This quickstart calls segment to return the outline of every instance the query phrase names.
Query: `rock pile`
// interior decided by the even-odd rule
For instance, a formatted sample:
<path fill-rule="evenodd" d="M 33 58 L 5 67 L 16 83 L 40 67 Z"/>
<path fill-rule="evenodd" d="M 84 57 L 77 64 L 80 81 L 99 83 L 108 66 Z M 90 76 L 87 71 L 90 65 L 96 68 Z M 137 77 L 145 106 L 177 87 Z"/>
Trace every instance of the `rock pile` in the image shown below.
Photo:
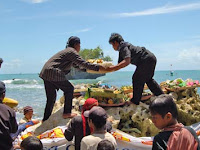
<path fill-rule="evenodd" d="M 139 103 L 141 104 L 137 106 L 133 104 L 129 105 L 125 105 L 120 107 L 104 107 L 108 114 L 110 122 L 111 121 L 114 128 L 117 128 L 133 136 L 140 137 L 153 136 L 160 131 L 155 127 L 150 118 L 149 107 L 149 102 L 156 97 L 151 97 L 150 99 Z M 165 90 L 165 93 L 172 95 L 177 105 L 179 114 L 178 121 L 186 125 L 190 125 L 195 123 L 200 122 L 200 100 L 199 95 L 196 87 L 192 88 L 188 88 L 174 91 Z M 48 120 L 43 123 L 43 124 L 36 128 L 35 133 L 37 135 L 58 126 L 65 125 L 69 122 L 70 119 L 63 119 L 62 116 L 64 99 L 63 97 L 55 103 L 53 113 Z M 83 96 L 73 99 L 73 112 L 80 114 L 80 109 L 83 104 L 85 100 Z M 161 88 L 165 88 L 164 86 Z"/>

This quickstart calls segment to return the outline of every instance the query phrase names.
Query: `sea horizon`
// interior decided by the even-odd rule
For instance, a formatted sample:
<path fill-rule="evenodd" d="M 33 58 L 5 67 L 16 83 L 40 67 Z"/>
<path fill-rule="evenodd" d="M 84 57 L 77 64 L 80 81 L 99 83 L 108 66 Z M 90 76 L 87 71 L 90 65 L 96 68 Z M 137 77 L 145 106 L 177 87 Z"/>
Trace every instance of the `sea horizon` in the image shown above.
<path fill-rule="evenodd" d="M 25 74 L 0 74 L 0 80 L 4 82 L 6 86 L 6 97 L 14 99 L 18 101 L 19 103 L 17 107 L 20 109 L 28 105 L 32 106 L 34 110 L 35 117 L 41 119 L 43 116 L 44 109 L 46 104 L 46 97 L 43 80 L 39 77 L 38 73 L 27 73 Z M 119 89 L 121 86 L 128 85 L 132 85 L 132 76 L 134 72 L 134 70 L 132 71 L 120 71 L 109 73 L 104 76 L 99 77 L 96 79 L 88 79 L 70 80 L 71 83 L 75 85 L 80 84 L 94 84 L 100 82 L 105 83 L 109 85 L 118 87 Z M 181 79 L 185 80 L 189 78 L 195 80 L 199 80 L 200 82 L 200 70 L 172 70 L 174 71 L 173 76 L 170 75 L 170 71 L 169 70 L 167 71 L 155 71 L 154 79 L 160 84 L 162 82 L 168 80 L 173 80 L 179 78 L 183 78 Z M 64 95 L 63 94 L 63 93 L 60 89 L 57 93 L 57 100 Z M 17 112 L 17 118 L 20 119 L 24 115 L 21 113 Z M 200 95 L 200 91 L 198 88 L 198 92 Z"/>
<path fill-rule="evenodd" d="M 184 70 L 180 69 L 175 69 L 177 70 L 155 70 L 155 72 L 164 71 L 200 71 L 200 69 L 193 69 L 189 70 L 191 69 Z M 0 72 L 0 75 L 5 75 L 10 74 L 14 75 L 17 74 L 15 75 L 24 74 L 39 74 L 39 72 L 37 73 L 5 73 L 5 74 Z M 131 72 L 135 71 L 133 68 L 133 71 L 129 70 L 124 70 L 114 71 L 117 72 Z M 112 71 L 112 73 L 113 73 L 113 72 Z"/>

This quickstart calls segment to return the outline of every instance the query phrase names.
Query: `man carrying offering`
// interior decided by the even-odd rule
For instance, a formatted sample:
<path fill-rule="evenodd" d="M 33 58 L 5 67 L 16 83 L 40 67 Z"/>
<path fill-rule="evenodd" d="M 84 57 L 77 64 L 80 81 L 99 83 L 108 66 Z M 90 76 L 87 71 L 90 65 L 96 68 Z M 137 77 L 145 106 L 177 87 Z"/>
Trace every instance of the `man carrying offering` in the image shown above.
<path fill-rule="evenodd" d="M 130 101 L 138 106 L 141 99 L 144 86 L 145 82 L 149 88 L 154 95 L 157 96 L 163 94 L 163 92 L 157 82 L 153 79 L 156 63 L 156 59 L 155 55 L 144 47 L 134 46 L 131 44 L 127 42 L 125 42 L 121 35 L 117 33 L 112 33 L 110 37 L 109 42 L 113 47 L 114 50 L 119 51 L 119 53 L 118 64 L 114 66 L 111 66 L 106 69 L 108 71 L 116 71 L 127 66 L 131 63 L 131 64 L 136 65 L 136 69 L 132 77 L 133 93 L 133 97 Z"/>
<path fill-rule="evenodd" d="M 87 69 L 96 71 L 105 70 L 104 67 L 87 62 L 79 56 L 80 46 L 80 40 L 79 38 L 75 36 L 71 36 L 68 40 L 66 48 L 53 56 L 46 62 L 39 76 L 44 80 L 45 89 L 46 93 L 47 101 L 44 114 L 43 121 L 47 120 L 51 114 L 56 98 L 56 90 L 57 90 L 61 89 L 64 93 L 65 101 L 64 107 L 63 118 L 71 118 L 75 116 L 77 115 L 75 113 L 71 113 L 72 107 L 72 103 L 74 88 L 72 84 L 66 79 L 65 75 L 67 75 L 70 71 L 72 66 L 73 67 L 78 68 L 85 72 Z"/>

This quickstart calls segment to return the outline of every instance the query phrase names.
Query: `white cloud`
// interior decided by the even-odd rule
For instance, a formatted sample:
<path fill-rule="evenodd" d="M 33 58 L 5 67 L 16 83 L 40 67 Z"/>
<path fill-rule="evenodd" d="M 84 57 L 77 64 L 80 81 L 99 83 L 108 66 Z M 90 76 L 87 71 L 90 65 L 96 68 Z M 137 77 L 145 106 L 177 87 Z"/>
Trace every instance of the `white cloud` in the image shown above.
<path fill-rule="evenodd" d="M 84 29 L 83 29 L 76 31 L 77 33 L 90 31 L 92 29 L 90 28 L 86 28 Z"/>
<path fill-rule="evenodd" d="M 178 60 L 184 63 L 199 64 L 200 64 L 200 47 L 194 47 L 196 48 L 186 49 L 181 51 L 178 55 Z"/>
<path fill-rule="evenodd" d="M 6 70 L 13 72 L 14 72 L 18 69 L 21 68 L 22 64 L 22 61 L 19 59 L 16 59 L 12 60 L 9 62 L 5 62 L 7 61 L 3 62 L 3 67 L 1 68 L 5 69 L 6 67 Z"/>
<path fill-rule="evenodd" d="M 5 67 L 14 68 L 12 69 L 17 68 L 21 66 L 21 60 L 19 59 L 15 59 L 10 62 L 6 63 L 5 62 Z"/>
<path fill-rule="evenodd" d="M 141 16 L 154 15 L 163 14 L 180 12 L 187 11 L 196 10 L 200 9 L 200 2 L 195 2 L 197 3 L 191 3 L 179 5 L 167 5 L 160 7 L 155 8 L 151 8 L 146 10 L 134 12 L 115 13 L 110 14 L 110 13 L 103 12 L 99 12 L 75 11 L 76 10 L 70 11 L 63 11 L 51 13 L 37 15 L 35 16 L 31 16 L 25 17 L 27 16 L 22 17 L 18 17 L 15 19 L 20 20 L 26 20 L 37 19 L 54 17 L 58 17 L 73 16 L 80 16 L 91 17 L 89 16 L 104 17 L 108 18 L 113 17 L 111 18 L 120 17 L 132 17 Z M 22 1 L 32 3 L 42 3 L 50 0 L 20 0 Z"/>
<path fill-rule="evenodd" d="M 67 35 L 65 34 L 69 35 L 81 33 L 90 31 L 94 28 L 85 28 L 83 29 L 82 29 L 74 31 L 62 33 L 59 35 L 63 34 L 61 35 Z"/>
<path fill-rule="evenodd" d="M 172 6 L 168 5 L 161 7 L 149 9 L 142 11 L 135 12 L 131 12 L 123 13 L 113 14 L 113 17 L 133 17 L 138 16 L 155 15 L 162 14 L 173 13 L 185 11 L 195 10 L 200 9 L 200 2 L 196 2 L 198 3 L 193 3 L 180 5 Z"/>
<path fill-rule="evenodd" d="M 156 56 L 157 58 L 157 65 L 156 69 L 159 70 L 169 70 L 170 68 L 170 64 L 173 64 L 173 70 L 185 70 L 189 69 L 190 70 L 194 70 L 199 69 L 200 63 L 200 41 L 198 38 L 198 34 L 197 36 L 187 37 L 183 38 L 185 39 L 180 41 L 175 41 L 168 43 L 156 43 L 148 47 Z"/>
<path fill-rule="evenodd" d="M 49 0 L 22 0 L 22 1 L 30 3 L 35 3 L 33 4 L 38 3 L 42 3 L 47 1 Z"/>
<path fill-rule="evenodd" d="M 196 35 L 196 36 L 189 37 L 188 39 L 199 40 L 200 40 L 200 35 Z"/>

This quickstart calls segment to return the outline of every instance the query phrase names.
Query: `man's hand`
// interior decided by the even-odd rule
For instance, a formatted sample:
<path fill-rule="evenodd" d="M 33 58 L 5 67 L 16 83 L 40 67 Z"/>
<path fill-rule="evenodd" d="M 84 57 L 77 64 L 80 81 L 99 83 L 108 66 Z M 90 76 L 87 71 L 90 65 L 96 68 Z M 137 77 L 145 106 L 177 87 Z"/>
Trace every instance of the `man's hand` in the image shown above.
<path fill-rule="evenodd" d="M 105 73 L 115 71 L 115 67 L 114 69 L 115 66 L 111 66 L 106 68 L 102 66 L 99 66 L 99 71 Z"/>
<path fill-rule="evenodd" d="M 116 65 L 110 66 L 106 68 L 106 71 L 110 72 L 120 70 L 120 69 L 125 67 L 129 65 L 130 64 L 130 60 L 132 59 L 129 58 L 125 58 L 124 60 Z"/>
<path fill-rule="evenodd" d="M 99 71 L 102 71 L 100 72 L 104 71 L 103 72 L 106 71 L 107 71 L 105 67 L 101 66 L 99 66 Z"/>
<path fill-rule="evenodd" d="M 115 71 L 115 66 L 110 66 L 106 68 L 106 71 L 113 72 L 111 71 Z"/>

